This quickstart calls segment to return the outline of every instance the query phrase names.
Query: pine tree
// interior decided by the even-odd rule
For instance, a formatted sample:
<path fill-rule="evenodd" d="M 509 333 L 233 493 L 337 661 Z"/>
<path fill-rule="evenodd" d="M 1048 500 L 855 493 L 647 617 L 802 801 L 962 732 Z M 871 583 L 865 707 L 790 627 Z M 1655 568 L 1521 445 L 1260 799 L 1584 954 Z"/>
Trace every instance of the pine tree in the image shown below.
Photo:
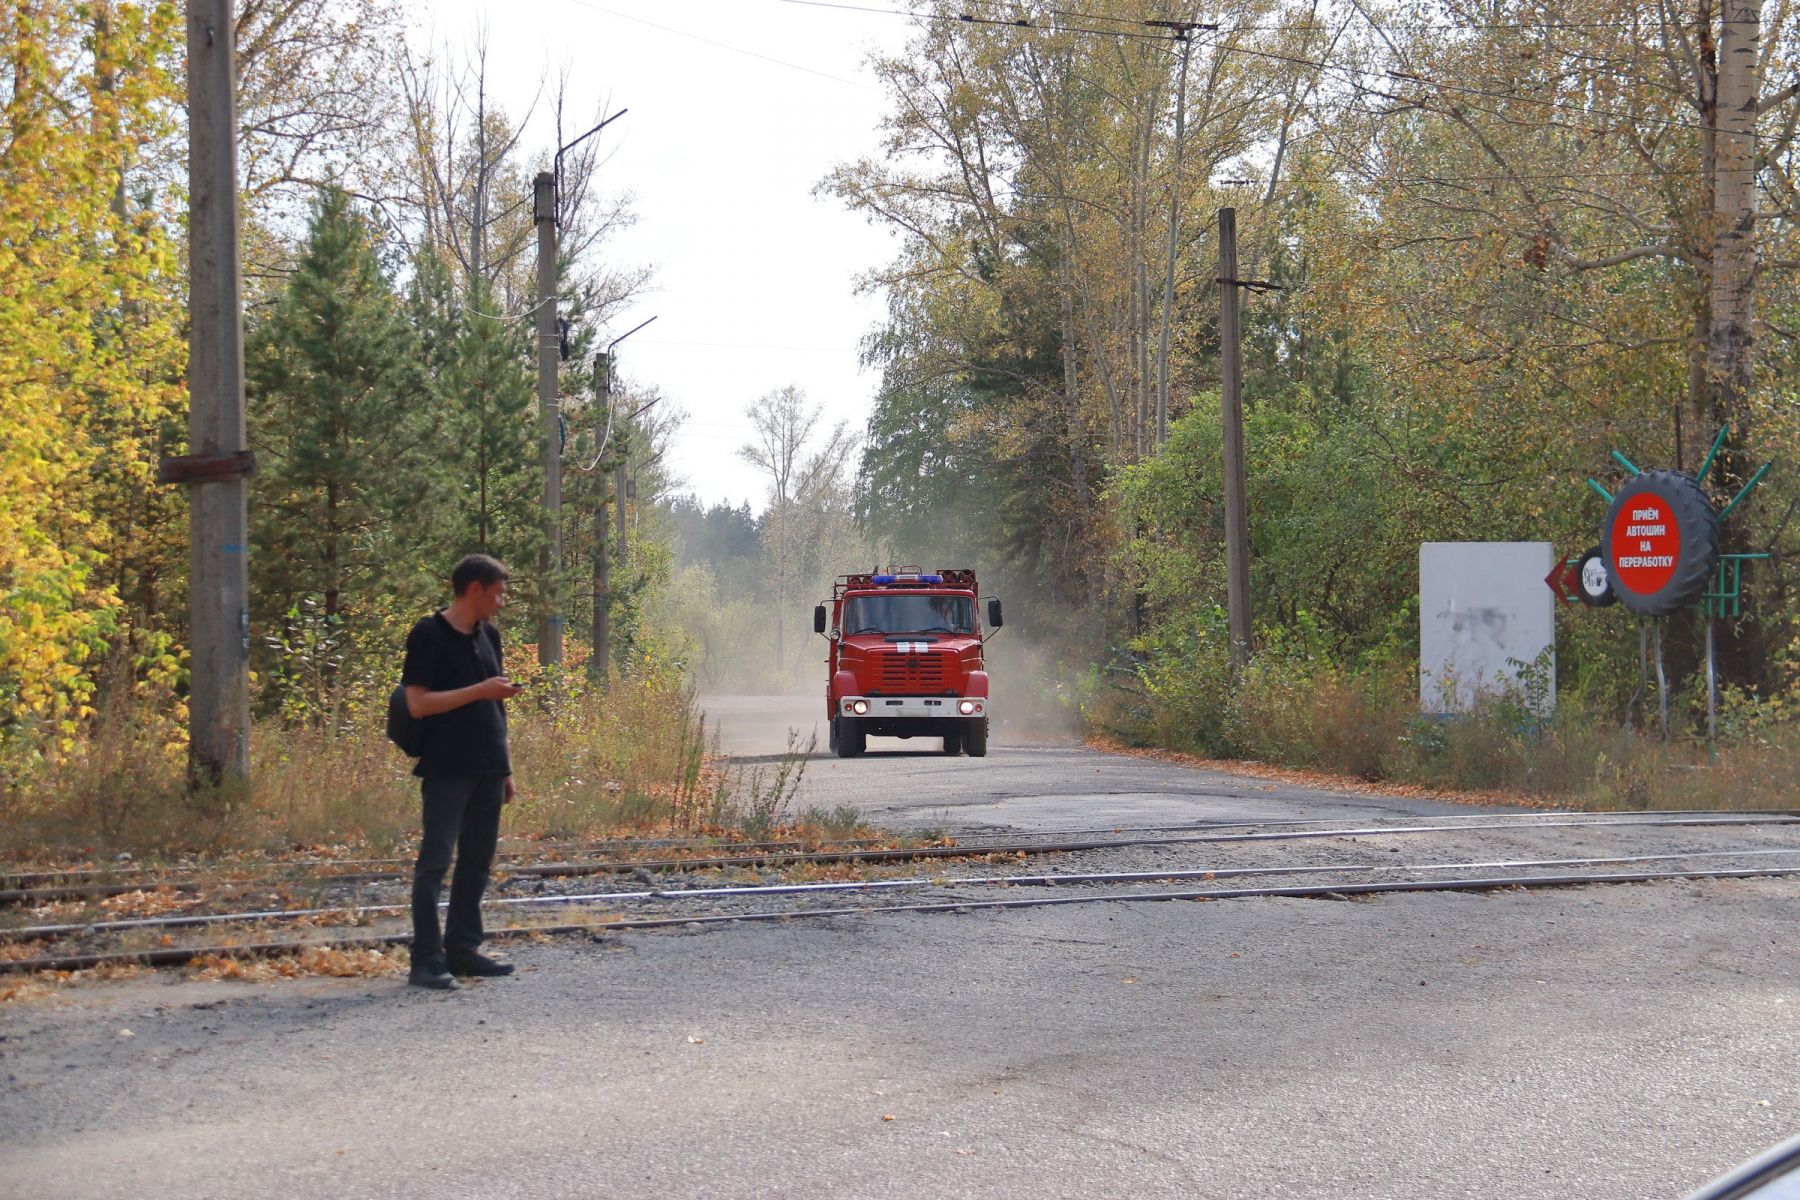
<path fill-rule="evenodd" d="M 465 297 L 455 338 L 437 387 L 441 426 L 440 451 L 454 487 L 453 537 L 460 550 L 493 553 L 519 570 L 535 563 L 540 531 L 541 470 L 536 441 L 535 389 L 525 323 L 497 312 L 492 293 L 480 282 Z"/>
<path fill-rule="evenodd" d="M 252 332 L 246 352 L 252 440 L 262 470 L 252 489 L 253 583 L 260 619 L 280 621 L 299 606 L 315 605 L 327 625 L 353 624 L 351 617 L 386 614 L 394 584 L 406 576 L 407 560 L 430 539 L 431 414 L 417 336 L 377 254 L 375 234 L 343 191 L 328 187 L 316 202 L 305 250 L 272 315 Z"/>

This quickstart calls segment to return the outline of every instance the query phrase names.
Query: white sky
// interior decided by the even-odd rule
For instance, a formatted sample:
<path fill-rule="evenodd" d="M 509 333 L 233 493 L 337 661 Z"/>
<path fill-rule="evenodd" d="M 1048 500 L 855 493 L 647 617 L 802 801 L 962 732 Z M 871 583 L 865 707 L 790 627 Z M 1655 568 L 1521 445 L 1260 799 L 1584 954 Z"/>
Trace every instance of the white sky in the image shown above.
<path fill-rule="evenodd" d="M 856 274 L 890 261 L 899 246 L 892 236 L 811 189 L 838 163 L 876 154 L 884 96 L 863 64 L 870 50 L 898 51 L 913 27 L 901 18 L 758 0 L 424 0 L 419 39 L 462 48 L 485 25 L 494 91 L 511 114 L 526 110 L 542 78 L 572 66 L 570 102 L 577 119 L 603 104 L 630 112 L 604 132 L 602 191 L 634 193 L 638 224 L 613 242 L 609 254 L 656 269 L 651 292 L 600 339 L 603 343 L 651 315 L 656 322 L 618 347 L 621 373 L 635 382 L 656 384 L 690 416 L 670 453 L 674 469 L 703 500 L 762 503 L 763 486 L 755 470 L 735 455 L 750 431 L 743 410 L 757 396 L 791 382 L 824 407 L 824 422 L 846 419 L 860 432 L 879 378 L 858 368 L 857 343 L 882 318 L 882 299 L 854 293 Z M 541 104 L 527 142 L 545 147 L 553 135 L 547 107 Z"/>

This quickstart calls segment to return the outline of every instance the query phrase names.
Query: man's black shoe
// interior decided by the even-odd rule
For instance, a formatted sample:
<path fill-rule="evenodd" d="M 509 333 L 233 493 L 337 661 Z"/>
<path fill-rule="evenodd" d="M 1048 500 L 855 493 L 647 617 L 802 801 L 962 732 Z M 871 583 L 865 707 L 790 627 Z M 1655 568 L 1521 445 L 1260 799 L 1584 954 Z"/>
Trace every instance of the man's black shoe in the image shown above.
<path fill-rule="evenodd" d="M 454 990 L 460 986 L 452 974 L 447 971 L 442 960 L 415 961 L 410 968 L 408 981 L 409 985 L 438 990 Z"/>
<path fill-rule="evenodd" d="M 514 964 L 495 960 L 472 951 L 464 953 L 451 955 L 448 959 L 448 969 L 452 975 L 471 977 L 495 977 L 511 975 L 514 971 Z"/>

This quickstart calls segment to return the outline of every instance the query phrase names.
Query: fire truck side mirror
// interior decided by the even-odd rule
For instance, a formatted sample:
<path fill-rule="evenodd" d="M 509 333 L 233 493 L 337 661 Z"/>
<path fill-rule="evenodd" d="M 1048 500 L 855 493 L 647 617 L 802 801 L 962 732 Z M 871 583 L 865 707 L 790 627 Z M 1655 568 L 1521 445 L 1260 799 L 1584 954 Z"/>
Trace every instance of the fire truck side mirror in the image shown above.
<path fill-rule="evenodd" d="M 826 631 L 827 613 L 824 605 L 815 605 L 813 625 L 815 634 L 822 634 Z"/>
<path fill-rule="evenodd" d="M 988 623 L 991 628 L 998 629 L 1003 626 L 1002 604 L 999 598 L 988 598 L 987 605 Z"/>

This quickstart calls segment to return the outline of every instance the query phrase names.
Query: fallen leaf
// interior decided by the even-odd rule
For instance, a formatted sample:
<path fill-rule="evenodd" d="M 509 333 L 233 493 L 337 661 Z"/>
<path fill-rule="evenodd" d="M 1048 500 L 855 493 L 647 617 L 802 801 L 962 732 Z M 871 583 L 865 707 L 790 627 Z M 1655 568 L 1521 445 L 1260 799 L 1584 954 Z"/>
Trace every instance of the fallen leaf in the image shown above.
<path fill-rule="evenodd" d="M 892 1122 L 897 1118 L 892 1114 L 884 1114 L 881 1119 L 885 1122 Z"/>

